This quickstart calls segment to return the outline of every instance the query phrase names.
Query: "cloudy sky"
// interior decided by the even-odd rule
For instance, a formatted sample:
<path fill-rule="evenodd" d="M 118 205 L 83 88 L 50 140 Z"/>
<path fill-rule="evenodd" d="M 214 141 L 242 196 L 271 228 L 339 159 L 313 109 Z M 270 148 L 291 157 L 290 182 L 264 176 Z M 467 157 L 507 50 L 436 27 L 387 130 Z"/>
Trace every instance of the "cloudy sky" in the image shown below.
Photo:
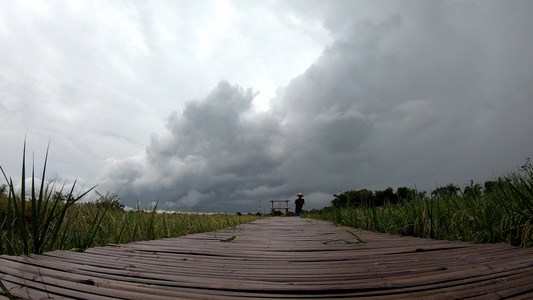
<path fill-rule="evenodd" d="M 99 193 L 118 192 L 124 204 L 132 207 L 137 200 L 146 205 L 159 200 L 159 208 L 195 211 L 257 212 L 260 200 L 265 208 L 269 199 L 293 199 L 298 192 L 306 194 L 306 209 L 328 206 L 335 192 L 365 188 L 373 190 L 406 186 L 428 191 L 452 182 L 463 188 L 473 180 L 481 183 L 517 169 L 533 152 L 533 35 L 533 1 L 346 1 L 340 0 L 230 1 L 0 1 L 0 164 L 9 175 L 19 181 L 23 141 L 27 140 L 28 159 L 34 153 L 36 167 L 40 167 L 50 140 L 48 175 L 70 183 L 77 178 L 80 187 L 96 186 Z"/>

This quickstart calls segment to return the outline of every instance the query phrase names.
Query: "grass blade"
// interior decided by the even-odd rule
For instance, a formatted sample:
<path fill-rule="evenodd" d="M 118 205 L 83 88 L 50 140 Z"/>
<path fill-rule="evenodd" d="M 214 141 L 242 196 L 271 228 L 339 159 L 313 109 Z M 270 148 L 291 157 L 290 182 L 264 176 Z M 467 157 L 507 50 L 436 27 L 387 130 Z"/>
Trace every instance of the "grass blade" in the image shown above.
<path fill-rule="evenodd" d="M 4 293 L 4 294 L 7 298 L 11 300 L 15 300 L 16 299 L 10 292 L 1 280 L 0 281 L 0 288 Z"/>

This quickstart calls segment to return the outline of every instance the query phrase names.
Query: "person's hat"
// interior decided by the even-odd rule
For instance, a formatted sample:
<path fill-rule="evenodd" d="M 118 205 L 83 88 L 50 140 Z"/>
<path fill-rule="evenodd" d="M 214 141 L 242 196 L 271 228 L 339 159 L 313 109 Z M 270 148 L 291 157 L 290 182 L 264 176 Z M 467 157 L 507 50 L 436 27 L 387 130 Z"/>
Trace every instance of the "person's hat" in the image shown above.
<path fill-rule="evenodd" d="M 296 196 L 301 197 L 305 196 L 301 193 L 300 193 Z"/>

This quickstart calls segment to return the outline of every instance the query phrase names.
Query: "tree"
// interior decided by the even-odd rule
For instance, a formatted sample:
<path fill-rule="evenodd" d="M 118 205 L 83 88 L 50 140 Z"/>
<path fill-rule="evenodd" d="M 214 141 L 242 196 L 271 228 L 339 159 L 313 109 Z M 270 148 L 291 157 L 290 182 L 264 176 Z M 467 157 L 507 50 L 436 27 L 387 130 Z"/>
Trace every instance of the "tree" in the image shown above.
<path fill-rule="evenodd" d="M 485 181 L 484 186 L 485 193 L 491 193 L 496 190 L 499 189 L 503 188 L 504 184 L 505 184 L 503 179 L 501 177 L 494 181 Z"/>
<path fill-rule="evenodd" d="M 95 191 L 99 198 L 95 201 L 95 205 L 99 208 L 101 208 L 105 210 L 124 210 L 124 205 L 120 203 L 120 199 L 116 193 L 112 194 L 111 195 L 108 191 L 105 196 Z"/>
<path fill-rule="evenodd" d="M 478 197 L 482 195 L 482 188 L 480 184 L 475 184 L 474 186 L 473 181 L 470 186 L 466 186 L 463 191 L 464 196 L 471 197 Z"/>
<path fill-rule="evenodd" d="M 393 204 L 398 202 L 398 196 L 391 187 L 388 187 L 388 188 L 382 191 L 376 191 L 375 194 L 375 198 L 373 202 L 374 206 L 383 206 L 386 202 L 393 203 Z"/>
<path fill-rule="evenodd" d="M 414 189 L 413 189 L 406 187 L 399 187 L 396 192 L 397 195 L 399 199 L 399 201 L 412 199 L 416 197 L 417 195 L 417 191 Z M 425 191 L 423 192 L 418 193 L 418 196 L 421 198 L 425 197 Z"/>
<path fill-rule="evenodd" d="M 461 189 L 457 186 L 450 183 L 450 184 L 447 185 L 443 187 L 439 187 L 431 192 L 431 196 L 434 198 L 444 198 L 453 196 L 457 196 L 457 194 L 460 190 Z"/>
<path fill-rule="evenodd" d="M 336 207 L 345 207 L 349 206 L 351 207 L 355 207 L 359 206 L 363 204 L 372 204 L 374 201 L 374 193 L 366 189 L 360 190 L 350 190 L 343 193 L 339 195 L 334 194 L 335 199 L 332 201 L 332 205 Z"/>

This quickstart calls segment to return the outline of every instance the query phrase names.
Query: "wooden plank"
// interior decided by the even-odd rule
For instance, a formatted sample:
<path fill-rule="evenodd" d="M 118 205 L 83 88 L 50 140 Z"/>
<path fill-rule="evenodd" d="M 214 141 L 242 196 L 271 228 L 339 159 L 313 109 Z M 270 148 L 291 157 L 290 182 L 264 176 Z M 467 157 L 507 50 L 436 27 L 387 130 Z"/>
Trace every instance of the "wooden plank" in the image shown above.
<path fill-rule="evenodd" d="M 160 299 L 176 297 L 201 299 L 264 298 L 312 298 L 365 297 L 409 299 L 417 298 L 512 297 L 533 296 L 532 285 L 528 282 L 533 272 L 533 249 L 521 249 L 502 244 L 493 245 L 431 240 L 382 234 L 350 228 L 334 226 L 326 222 L 289 217 L 264 219 L 235 228 L 183 237 L 93 248 L 83 253 L 63 251 L 50 252 L 43 255 L 31 255 L 18 257 L 0 256 L 0 280 L 5 280 L 10 288 L 27 291 L 36 298 L 45 297 L 47 292 L 56 297 L 87 299 L 91 298 Z M 234 236 L 234 240 L 226 243 L 221 241 Z M 366 242 L 360 244 L 353 234 Z M 47 289 L 44 293 L 43 281 Z"/>

